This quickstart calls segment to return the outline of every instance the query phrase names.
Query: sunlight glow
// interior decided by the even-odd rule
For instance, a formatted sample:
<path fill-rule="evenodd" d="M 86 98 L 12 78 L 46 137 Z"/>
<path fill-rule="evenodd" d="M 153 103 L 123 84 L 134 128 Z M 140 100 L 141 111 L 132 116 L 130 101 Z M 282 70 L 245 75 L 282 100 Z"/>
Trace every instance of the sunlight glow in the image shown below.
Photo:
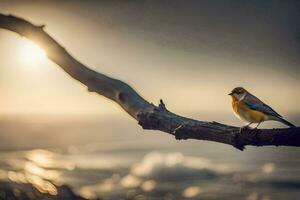
<path fill-rule="evenodd" d="M 27 159 L 33 162 L 40 167 L 44 167 L 46 168 L 53 167 L 54 162 L 52 158 L 54 157 L 54 154 L 52 152 L 40 149 L 36 149 L 28 152 Z"/>
<path fill-rule="evenodd" d="M 25 64 L 31 66 L 37 65 L 41 63 L 46 57 L 46 52 L 40 47 L 36 44 L 28 40 L 27 40 L 23 42 L 20 49 L 20 61 Z"/>
<path fill-rule="evenodd" d="M 196 186 L 191 186 L 187 188 L 183 191 L 182 196 L 186 198 L 193 198 L 200 194 L 202 191 L 202 189 L 200 187 Z"/>

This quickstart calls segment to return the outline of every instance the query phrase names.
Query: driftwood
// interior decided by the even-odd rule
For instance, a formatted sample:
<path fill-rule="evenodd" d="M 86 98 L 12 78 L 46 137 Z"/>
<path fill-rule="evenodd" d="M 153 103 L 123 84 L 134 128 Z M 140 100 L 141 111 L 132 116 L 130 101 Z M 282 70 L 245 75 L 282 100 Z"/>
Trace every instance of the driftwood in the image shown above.
<path fill-rule="evenodd" d="M 158 107 L 147 101 L 142 97 L 129 85 L 119 80 L 111 78 L 98 72 L 92 70 L 78 61 L 68 53 L 66 49 L 57 42 L 48 34 L 44 30 L 45 25 L 35 25 L 21 18 L 15 16 L 0 14 L 0 28 L 6 29 L 19 34 L 35 42 L 39 45 L 47 52 L 47 56 L 73 78 L 79 81 L 88 87 L 88 91 L 95 92 L 112 100 L 118 104 L 130 115 L 145 129 L 159 130 L 175 136 L 176 139 L 188 139 L 207 140 L 231 145 L 241 150 L 247 145 L 260 146 L 270 145 L 281 146 L 300 146 L 300 128 L 264 129 L 244 129 L 215 122 L 211 122 L 199 121 L 177 115 L 167 110 L 162 100 Z"/>

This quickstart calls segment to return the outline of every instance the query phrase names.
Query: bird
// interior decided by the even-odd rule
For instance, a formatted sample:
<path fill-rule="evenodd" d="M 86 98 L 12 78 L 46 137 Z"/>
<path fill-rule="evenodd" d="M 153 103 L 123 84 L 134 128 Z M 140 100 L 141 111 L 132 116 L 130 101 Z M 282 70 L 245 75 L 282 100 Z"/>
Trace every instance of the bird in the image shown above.
<path fill-rule="evenodd" d="M 286 120 L 279 114 L 269 106 L 263 102 L 255 96 L 242 87 L 235 87 L 229 94 L 231 97 L 232 108 L 237 117 L 244 121 L 248 122 L 248 124 L 242 128 L 249 128 L 251 124 L 256 123 L 257 123 L 256 129 L 262 122 L 270 120 L 274 120 L 282 123 L 288 126 L 289 127 L 294 127 L 296 126 Z"/>

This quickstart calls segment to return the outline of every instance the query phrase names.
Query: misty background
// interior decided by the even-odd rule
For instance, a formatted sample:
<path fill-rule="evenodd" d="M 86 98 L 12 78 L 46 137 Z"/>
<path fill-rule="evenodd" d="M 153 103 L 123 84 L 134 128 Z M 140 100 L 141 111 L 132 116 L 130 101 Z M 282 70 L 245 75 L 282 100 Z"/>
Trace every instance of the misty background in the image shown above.
<path fill-rule="evenodd" d="M 300 123 L 300 95 L 299 91 L 300 59 L 300 1 L 258 1 L 195 1 L 170 0 L 154 1 L 147 0 L 61 1 L 29 1 L 1 0 L 0 5 L 0 13 L 13 14 L 36 24 L 46 24 L 45 31 L 63 46 L 78 60 L 95 70 L 128 83 L 147 100 L 156 104 L 163 99 L 168 109 L 178 114 L 204 121 L 214 121 L 239 126 L 244 125 L 232 113 L 228 94 L 235 86 L 243 86 L 273 108 L 287 119 L 296 125 Z M 17 150 L 18 169 L 23 168 L 19 161 L 37 161 L 28 156 L 36 153 L 54 161 L 69 160 L 79 170 L 66 175 L 62 169 L 55 169 L 64 175 L 62 181 L 72 185 L 85 196 L 106 194 L 98 184 L 108 175 L 98 176 L 103 173 L 103 168 L 111 170 L 109 176 L 116 173 L 122 182 L 124 174 L 123 167 L 135 177 L 141 176 L 134 169 L 134 163 L 159 163 L 158 174 L 152 176 L 155 181 L 168 166 L 168 159 L 175 160 L 180 167 L 174 169 L 174 174 L 165 177 L 163 181 L 177 182 L 183 178 L 176 176 L 183 169 L 183 177 L 195 176 L 207 183 L 212 183 L 212 188 L 220 188 L 209 192 L 224 195 L 223 186 L 236 185 L 235 173 L 241 173 L 241 179 L 263 177 L 263 181 L 244 188 L 234 189 L 234 193 L 227 194 L 229 199 L 242 195 L 257 196 L 261 199 L 282 199 L 282 195 L 290 195 L 290 199 L 296 199 L 299 194 L 300 177 L 294 174 L 299 174 L 299 152 L 298 148 L 278 147 L 249 147 L 242 153 L 230 146 L 204 141 L 177 141 L 169 135 L 161 132 L 142 130 L 133 119 L 116 104 L 101 96 L 88 92 L 86 87 L 75 81 L 48 59 L 31 64 L 25 63 L 20 56 L 20 50 L 27 40 L 9 31 L 0 28 L 0 145 L 2 162 L 6 165 L 1 169 L 15 169 L 16 162 L 11 160 L 11 153 Z M 220 175 L 222 181 L 204 178 L 186 166 L 186 162 L 191 162 L 190 158 L 206 163 L 204 168 Z M 268 128 L 284 126 L 275 122 L 266 122 L 261 127 Z M 229 166 L 230 170 L 225 172 L 212 168 L 217 164 Z M 171 188 L 180 192 L 183 185 Z M 197 195 L 201 193 L 199 189 L 191 188 Z M 184 188 L 191 183 L 182 181 Z M 225 174 L 229 179 L 222 183 Z M 136 182 L 136 186 L 142 185 L 142 181 Z M 172 189 L 163 187 L 167 192 Z M 110 191 L 116 191 L 113 185 Z"/>

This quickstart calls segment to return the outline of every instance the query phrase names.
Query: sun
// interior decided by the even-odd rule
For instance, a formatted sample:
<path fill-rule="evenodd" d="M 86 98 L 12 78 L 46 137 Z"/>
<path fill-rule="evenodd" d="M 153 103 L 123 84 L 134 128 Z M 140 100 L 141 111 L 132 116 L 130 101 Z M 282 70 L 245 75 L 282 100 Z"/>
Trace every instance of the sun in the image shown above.
<path fill-rule="evenodd" d="M 43 49 L 33 42 L 26 40 L 23 41 L 25 42 L 22 42 L 20 50 L 20 59 L 21 63 L 32 66 L 36 65 L 41 64 L 44 59 L 45 61 L 46 56 L 46 52 Z"/>

